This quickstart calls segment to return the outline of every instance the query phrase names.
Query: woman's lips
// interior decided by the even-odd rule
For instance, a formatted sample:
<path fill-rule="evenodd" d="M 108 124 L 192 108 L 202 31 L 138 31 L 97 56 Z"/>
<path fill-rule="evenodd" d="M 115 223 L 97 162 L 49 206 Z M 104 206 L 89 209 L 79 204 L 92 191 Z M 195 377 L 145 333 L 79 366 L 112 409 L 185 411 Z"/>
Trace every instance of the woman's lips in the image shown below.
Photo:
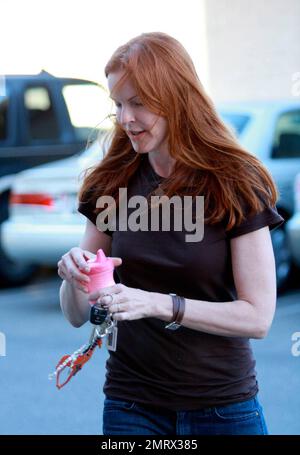
<path fill-rule="evenodd" d="M 135 132 L 128 131 L 127 133 L 130 139 L 135 140 L 140 139 L 145 133 L 145 131 Z"/>

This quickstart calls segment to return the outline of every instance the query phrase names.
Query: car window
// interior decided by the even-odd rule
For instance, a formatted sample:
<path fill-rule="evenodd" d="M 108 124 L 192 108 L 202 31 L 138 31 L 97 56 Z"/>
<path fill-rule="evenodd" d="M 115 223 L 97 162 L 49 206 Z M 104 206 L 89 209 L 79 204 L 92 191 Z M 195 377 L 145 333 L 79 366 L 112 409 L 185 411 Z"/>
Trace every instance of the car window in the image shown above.
<path fill-rule="evenodd" d="M 8 97 L 0 95 L 0 141 L 4 141 L 7 139 L 8 133 L 8 109 L 9 101 Z"/>
<path fill-rule="evenodd" d="M 91 83 L 71 84 L 69 83 L 64 85 L 62 91 L 68 110 L 71 122 L 74 127 L 76 136 L 79 141 L 93 141 L 96 137 L 98 132 L 106 131 L 107 129 L 111 128 L 111 122 L 107 119 L 112 109 L 112 104 L 105 90 L 100 85 Z"/>
<path fill-rule="evenodd" d="M 240 136 L 240 135 L 245 128 L 251 118 L 250 115 L 243 114 L 237 113 L 233 113 L 221 111 L 220 114 L 221 118 L 230 129 L 233 129 L 233 131 L 236 136 Z"/>
<path fill-rule="evenodd" d="M 0 141 L 4 141 L 7 139 L 8 133 L 8 121 L 7 117 L 8 113 L 8 106 L 9 102 L 6 90 L 6 81 L 4 76 L 0 75 Z"/>
<path fill-rule="evenodd" d="M 277 159 L 278 158 L 300 158 L 300 110 L 294 110 L 281 114 L 277 120 L 273 142 L 272 157 Z"/>
<path fill-rule="evenodd" d="M 6 96 L 6 79 L 4 75 L 0 75 L 0 98 Z"/>
<path fill-rule="evenodd" d="M 28 114 L 29 126 L 29 142 L 33 142 L 39 140 L 47 140 L 51 143 L 52 142 L 56 143 L 60 138 L 60 134 L 58 122 L 49 91 L 47 87 L 43 86 L 32 86 L 25 89 L 24 94 L 24 106 Z"/>

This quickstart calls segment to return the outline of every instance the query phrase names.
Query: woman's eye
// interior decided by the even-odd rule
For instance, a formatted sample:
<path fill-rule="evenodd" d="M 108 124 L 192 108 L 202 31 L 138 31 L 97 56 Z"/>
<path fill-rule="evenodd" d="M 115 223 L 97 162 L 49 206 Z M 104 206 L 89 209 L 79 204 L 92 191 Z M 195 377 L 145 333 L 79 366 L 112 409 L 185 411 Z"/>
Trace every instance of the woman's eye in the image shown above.
<path fill-rule="evenodd" d="M 141 107 L 144 105 L 141 102 L 137 101 L 132 101 L 131 104 L 132 106 L 137 107 Z M 122 108 L 122 104 L 117 102 L 115 102 L 115 107 L 118 109 Z"/>
<path fill-rule="evenodd" d="M 140 102 L 135 101 L 134 103 L 133 101 L 134 106 L 138 107 L 142 107 L 144 105 Z"/>

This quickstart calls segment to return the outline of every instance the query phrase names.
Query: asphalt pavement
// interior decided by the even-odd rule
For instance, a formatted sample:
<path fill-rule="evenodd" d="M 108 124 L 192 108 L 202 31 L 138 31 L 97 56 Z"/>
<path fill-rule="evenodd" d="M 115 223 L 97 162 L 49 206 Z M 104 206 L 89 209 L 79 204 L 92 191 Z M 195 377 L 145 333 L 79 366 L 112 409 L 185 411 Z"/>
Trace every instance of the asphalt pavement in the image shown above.
<path fill-rule="evenodd" d="M 64 318 L 60 310 L 58 295 L 60 281 L 54 273 L 46 270 L 33 283 L 20 288 L 0 290 L 0 435 L 96 435 L 102 433 L 102 409 L 104 397 L 102 391 L 105 375 L 106 348 L 96 350 L 92 358 L 76 376 L 63 389 L 58 390 L 55 385 L 55 380 L 49 381 L 48 376 L 54 369 L 62 355 L 71 353 L 87 342 L 90 332 L 90 325 L 86 324 L 78 329 L 71 326 Z M 260 387 L 259 397 L 264 408 L 270 434 L 295 435 L 300 433 L 300 421 L 299 417 L 300 401 L 299 387 L 300 381 L 300 348 L 296 348 L 295 334 L 300 331 L 300 288 L 295 287 L 279 297 L 276 314 L 271 330 L 265 339 L 252 341 L 253 347 L 257 362 L 258 379 Z"/>

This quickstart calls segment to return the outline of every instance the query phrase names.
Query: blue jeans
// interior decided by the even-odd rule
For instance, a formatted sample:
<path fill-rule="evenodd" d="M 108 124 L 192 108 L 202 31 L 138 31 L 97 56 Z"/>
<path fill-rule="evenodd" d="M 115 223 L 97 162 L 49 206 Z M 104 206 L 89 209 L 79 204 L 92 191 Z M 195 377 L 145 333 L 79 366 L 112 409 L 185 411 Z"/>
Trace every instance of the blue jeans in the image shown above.
<path fill-rule="evenodd" d="M 261 405 L 256 397 L 246 401 L 227 405 L 189 411 L 172 411 L 161 408 L 156 408 L 138 403 L 107 397 L 104 402 L 103 423 L 103 434 L 106 435 L 264 435 L 268 434 L 266 425 Z"/>

